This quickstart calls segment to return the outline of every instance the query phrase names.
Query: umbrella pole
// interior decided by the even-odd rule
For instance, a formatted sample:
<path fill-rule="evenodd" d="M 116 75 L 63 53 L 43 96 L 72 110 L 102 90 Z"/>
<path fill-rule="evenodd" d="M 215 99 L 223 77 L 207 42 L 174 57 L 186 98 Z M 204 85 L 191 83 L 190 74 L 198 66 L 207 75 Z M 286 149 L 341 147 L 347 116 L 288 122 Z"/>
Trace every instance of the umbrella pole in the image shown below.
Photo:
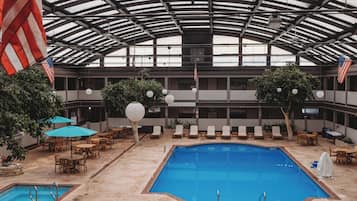
<path fill-rule="evenodd" d="M 72 159 L 72 139 L 74 138 L 69 138 L 71 139 L 70 142 L 70 153 Z"/>

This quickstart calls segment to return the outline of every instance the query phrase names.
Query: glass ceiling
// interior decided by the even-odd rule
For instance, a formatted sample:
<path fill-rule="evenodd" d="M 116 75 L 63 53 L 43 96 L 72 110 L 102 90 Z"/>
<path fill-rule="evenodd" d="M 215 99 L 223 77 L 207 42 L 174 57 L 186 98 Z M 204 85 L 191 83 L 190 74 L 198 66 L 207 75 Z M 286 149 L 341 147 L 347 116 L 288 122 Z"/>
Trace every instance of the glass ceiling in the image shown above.
<path fill-rule="evenodd" d="M 119 49 L 133 44 L 164 37 L 181 35 L 186 31 L 194 29 L 205 29 L 213 34 L 247 38 L 276 46 L 321 65 L 335 63 L 340 54 L 347 55 L 356 61 L 357 53 L 357 0 L 222 0 L 218 1 L 212 0 L 205 1 L 195 0 L 99 0 L 43 0 L 44 18 L 44 24 L 48 38 L 49 46 L 49 56 L 55 57 L 54 62 L 58 64 L 64 64 L 83 67 L 92 62 Z M 272 13 L 278 14 L 282 21 L 280 28 L 274 29 L 269 27 L 268 22 Z"/>

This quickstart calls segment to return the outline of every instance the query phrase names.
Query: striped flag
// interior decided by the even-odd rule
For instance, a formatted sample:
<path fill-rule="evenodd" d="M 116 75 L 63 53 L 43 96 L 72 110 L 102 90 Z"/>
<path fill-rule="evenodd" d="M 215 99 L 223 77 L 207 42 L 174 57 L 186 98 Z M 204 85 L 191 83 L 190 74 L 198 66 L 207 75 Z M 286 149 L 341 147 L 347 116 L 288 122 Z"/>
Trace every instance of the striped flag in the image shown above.
<path fill-rule="evenodd" d="M 194 69 L 194 73 L 193 77 L 195 82 L 199 81 L 198 80 L 197 68 L 197 64 L 195 63 Z"/>
<path fill-rule="evenodd" d="M 339 57 L 338 66 L 338 78 L 337 76 L 338 83 L 342 84 L 344 81 L 349 69 L 352 64 L 352 60 L 348 57 L 342 56 Z"/>
<path fill-rule="evenodd" d="M 42 22 L 42 0 L 0 0 L 0 38 L 1 42 L 0 49 L 0 62 L 8 75 L 12 75 L 21 70 L 25 69 L 34 64 L 46 58 L 47 53 L 46 46 L 46 37 Z"/>
<path fill-rule="evenodd" d="M 54 66 L 51 58 L 47 58 L 47 59 L 41 62 L 41 65 L 51 84 L 53 87 L 54 81 Z"/>

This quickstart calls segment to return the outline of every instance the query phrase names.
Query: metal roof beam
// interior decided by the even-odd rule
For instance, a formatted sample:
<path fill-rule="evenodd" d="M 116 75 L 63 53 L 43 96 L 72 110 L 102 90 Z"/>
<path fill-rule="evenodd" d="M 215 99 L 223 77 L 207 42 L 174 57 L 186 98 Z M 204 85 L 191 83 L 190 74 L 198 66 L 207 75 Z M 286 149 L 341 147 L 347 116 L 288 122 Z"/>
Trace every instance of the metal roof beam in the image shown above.
<path fill-rule="evenodd" d="M 264 0 L 257 0 L 255 5 L 252 10 L 253 13 L 248 17 L 248 19 L 245 24 L 240 35 L 240 37 L 243 37 L 245 33 L 245 32 L 251 23 L 251 22 L 254 17 L 254 12 L 258 11 L 258 10 L 261 5 L 263 1 Z"/>
<path fill-rule="evenodd" d="M 126 15 L 130 15 L 129 11 L 125 8 L 120 5 L 119 2 L 115 2 L 112 0 L 102 0 L 105 2 L 109 4 L 113 9 L 118 11 L 120 13 Z M 140 22 L 137 22 L 139 21 L 134 18 L 136 17 L 130 17 L 127 19 L 133 23 L 133 24 L 141 29 L 141 31 L 145 32 L 146 34 L 152 38 L 156 38 L 155 36 L 148 31 L 144 25 L 140 24 Z"/>
<path fill-rule="evenodd" d="M 300 15 L 302 16 L 298 17 L 292 22 L 290 24 L 287 28 L 279 33 L 279 35 L 275 36 L 270 42 L 270 44 L 274 43 L 276 41 L 280 38 L 285 34 L 290 31 L 295 27 L 302 22 L 307 18 L 310 16 L 307 14 L 304 15 Z M 323 7 L 331 1 L 332 0 L 320 0 L 320 3 L 318 4 L 314 4 L 307 9 L 308 10 L 310 10 L 314 11 L 318 10 Z"/>
<path fill-rule="evenodd" d="M 213 18 L 214 18 L 213 13 L 214 12 L 213 9 L 213 0 L 209 0 L 208 4 L 209 14 L 210 31 L 210 32 L 212 35 L 214 31 L 214 27 Z"/>
<path fill-rule="evenodd" d="M 161 4 L 162 3 L 166 10 L 170 15 L 171 19 L 174 23 L 182 36 L 183 33 L 183 30 L 177 19 L 177 18 L 175 14 L 171 9 L 171 7 L 168 2 L 167 2 L 164 0 L 160 0 Z"/>
<path fill-rule="evenodd" d="M 337 33 L 336 34 L 331 36 L 323 41 L 322 40 L 319 44 L 313 45 L 307 45 L 303 51 L 299 51 L 298 54 L 300 54 L 305 53 L 309 51 L 328 44 L 337 42 L 343 39 L 351 36 L 355 34 L 357 34 L 357 23 L 355 23 L 350 29 Z"/>
<path fill-rule="evenodd" d="M 84 47 L 78 47 L 78 44 L 70 43 L 71 42 L 66 42 L 62 40 L 59 40 L 53 37 L 47 36 L 47 39 L 50 45 L 52 44 L 56 46 L 62 47 L 66 47 L 71 49 L 88 53 L 94 55 L 103 56 L 103 54 L 99 53 L 94 50 L 90 48 Z"/>
<path fill-rule="evenodd" d="M 104 37 L 108 39 L 113 40 L 120 44 L 123 44 L 128 45 L 119 38 L 113 35 L 107 33 L 107 32 L 87 21 L 82 19 L 74 19 L 68 18 L 69 22 L 73 22 L 83 27 L 91 30 Z M 47 0 L 43 0 L 43 9 L 56 15 L 56 14 L 61 15 L 72 15 L 68 11 L 62 10 L 55 6 L 54 4 L 47 2 Z"/>

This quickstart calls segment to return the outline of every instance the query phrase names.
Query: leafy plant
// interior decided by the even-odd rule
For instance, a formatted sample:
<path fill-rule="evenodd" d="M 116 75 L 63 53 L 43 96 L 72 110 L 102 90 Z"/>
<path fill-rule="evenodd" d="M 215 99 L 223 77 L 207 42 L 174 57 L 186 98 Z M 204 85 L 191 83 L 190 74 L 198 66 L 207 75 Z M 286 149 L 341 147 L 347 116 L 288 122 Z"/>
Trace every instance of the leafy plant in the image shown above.
<path fill-rule="evenodd" d="M 30 69 L 22 71 L 13 76 L 8 76 L 0 71 L 0 147 L 6 146 L 7 150 L 11 151 L 11 159 L 25 159 L 25 152 L 24 148 L 20 146 L 15 138 L 18 132 L 22 131 L 29 134 L 33 137 L 41 136 L 42 130 L 47 124 L 38 120 L 55 116 L 63 108 L 61 100 L 52 93 L 52 89 L 48 83 L 47 78 L 39 68 L 34 67 Z"/>
<path fill-rule="evenodd" d="M 257 86 L 257 90 L 256 95 L 258 100 L 262 102 L 279 105 L 282 112 L 284 116 L 285 123 L 287 126 L 288 138 L 292 140 L 293 132 L 290 120 L 291 112 L 303 106 L 306 100 L 310 100 L 314 99 L 313 92 L 319 85 L 319 80 L 311 75 L 304 72 L 300 70 L 296 65 L 290 65 L 285 67 L 279 68 L 273 71 L 271 70 L 267 71 L 261 76 L 257 77 L 253 80 Z"/>
<path fill-rule="evenodd" d="M 162 101 L 163 96 L 162 92 L 162 84 L 154 80 L 150 80 L 140 79 L 142 80 L 134 79 L 130 79 L 128 80 L 123 80 L 115 84 L 106 86 L 102 91 L 102 94 L 106 108 L 107 112 L 110 114 L 116 113 L 125 114 L 125 109 L 128 104 L 135 101 L 141 103 L 146 109 L 146 111 L 151 107 L 158 104 Z M 153 97 L 147 97 L 146 93 L 150 90 L 154 93 Z M 136 139 L 138 139 L 138 135 Z"/>

